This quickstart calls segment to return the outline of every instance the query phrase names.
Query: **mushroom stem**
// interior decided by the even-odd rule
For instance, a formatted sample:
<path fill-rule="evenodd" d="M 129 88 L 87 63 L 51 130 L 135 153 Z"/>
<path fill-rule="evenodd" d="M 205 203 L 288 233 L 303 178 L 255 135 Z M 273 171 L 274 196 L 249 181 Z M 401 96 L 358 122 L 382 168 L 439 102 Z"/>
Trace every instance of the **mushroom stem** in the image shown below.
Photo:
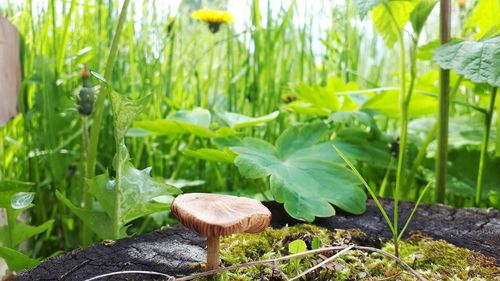
<path fill-rule="evenodd" d="M 216 269 L 219 267 L 220 260 L 219 255 L 219 237 L 217 236 L 211 236 L 207 237 L 207 265 L 206 269 L 207 271 L 211 270 Z"/>

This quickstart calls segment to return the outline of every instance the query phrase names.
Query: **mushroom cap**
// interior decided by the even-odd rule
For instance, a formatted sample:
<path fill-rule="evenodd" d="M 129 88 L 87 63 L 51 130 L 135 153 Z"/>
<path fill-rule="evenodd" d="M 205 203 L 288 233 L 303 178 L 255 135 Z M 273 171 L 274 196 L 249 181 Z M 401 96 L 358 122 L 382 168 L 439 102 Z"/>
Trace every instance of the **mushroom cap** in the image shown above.
<path fill-rule="evenodd" d="M 227 236 L 238 232 L 257 233 L 263 230 L 269 225 L 271 218 L 271 212 L 262 204 L 258 200 L 234 196 L 202 193 L 192 193 L 178 196 L 173 202 L 171 206 L 172 212 L 176 218 L 180 220 L 183 225 L 192 230 L 207 237 Z"/>

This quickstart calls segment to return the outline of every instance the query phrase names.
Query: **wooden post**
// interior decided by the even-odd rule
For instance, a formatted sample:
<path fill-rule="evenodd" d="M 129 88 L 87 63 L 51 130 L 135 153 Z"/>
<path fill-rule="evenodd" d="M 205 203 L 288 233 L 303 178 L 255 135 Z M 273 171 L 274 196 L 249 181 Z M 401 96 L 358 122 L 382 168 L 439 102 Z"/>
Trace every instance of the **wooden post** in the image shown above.
<path fill-rule="evenodd" d="M 8 20 L 0 16 L 0 128 L 12 118 L 18 114 L 18 98 L 20 89 L 21 81 L 20 46 L 19 34 L 16 28 L 10 24 Z"/>

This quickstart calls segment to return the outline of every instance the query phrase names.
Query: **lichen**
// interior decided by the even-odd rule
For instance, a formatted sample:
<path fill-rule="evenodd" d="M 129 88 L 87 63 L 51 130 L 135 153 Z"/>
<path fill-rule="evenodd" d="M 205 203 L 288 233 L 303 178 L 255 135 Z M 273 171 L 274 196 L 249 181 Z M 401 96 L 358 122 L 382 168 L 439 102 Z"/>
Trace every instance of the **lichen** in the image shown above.
<path fill-rule="evenodd" d="M 228 266 L 251 261 L 275 258 L 288 255 L 288 243 L 298 239 L 304 240 L 309 250 L 313 247 L 313 240 L 320 241 L 320 246 L 356 244 L 381 248 L 386 251 L 393 252 L 393 244 L 389 242 L 383 243 L 378 239 L 374 239 L 369 237 L 359 229 L 341 230 L 332 231 L 312 225 L 305 224 L 279 229 L 270 228 L 259 234 L 238 234 L 227 237 L 221 239 L 221 258 L 223 266 Z M 401 242 L 400 249 L 400 258 L 429 280 L 473 280 L 477 281 L 500 280 L 500 269 L 496 265 L 495 260 L 466 249 L 460 248 L 441 240 L 434 240 L 421 233 L 414 233 L 406 240 Z M 406 271 L 392 260 L 380 254 L 357 250 L 350 250 L 332 262 L 309 274 L 304 280 L 398 280 L 404 281 L 417 280 L 412 274 Z M 278 263 L 272 266 L 264 265 L 244 268 L 220 274 L 217 279 L 227 281 L 267 280 L 272 281 L 278 281 L 285 280 L 284 276 L 292 277 L 322 261 L 335 253 L 331 252 L 318 255 L 311 255 L 302 259 L 296 259 Z"/>

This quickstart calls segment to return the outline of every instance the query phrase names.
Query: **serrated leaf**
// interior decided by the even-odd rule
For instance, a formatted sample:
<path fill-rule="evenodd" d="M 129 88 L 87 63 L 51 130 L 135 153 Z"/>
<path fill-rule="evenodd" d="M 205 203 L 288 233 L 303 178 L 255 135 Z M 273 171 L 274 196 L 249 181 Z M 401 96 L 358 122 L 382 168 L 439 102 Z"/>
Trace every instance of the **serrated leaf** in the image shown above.
<path fill-rule="evenodd" d="M 402 1 L 389 1 L 385 3 L 382 3 L 373 8 L 372 15 L 372 20 L 374 24 L 375 28 L 382 36 L 386 44 L 390 48 L 392 48 L 394 44 L 399 38 L 399 34 L 409 20 L 410 14 L 414 8 L 414 4 L 409 1 L 400 0 Z"/>
<path fill-rule="evenodd" d="M 356 214 L 364 213 L 366 196 L 364 192 L 359 186 L 359 182 L 352 172 L 344 166 L 341 159 L 332 148 L 331 142 L 318 143 L 321 137 L 327 133 L 327 127 L 321 124 L 310 124 L 302 126 L 289 128 L 277 139 L 276 146 L 255 138 L 245 138 L 240 145 L 231 147 L 231 150 L 238 154 L 234 162 L 242 175 L 248 178 L 259 178 L 270 176 L 271 191 L 277 202 L 284 203 L 285 208 L 290 215 L 295 218 L 308 221 L 313 221 L 315 217 L 327 217 L 335 214 L 335 210 L 331 204 L 349 212 Z"/>
<path fill-rule="evenodd" d="M 10 271 L 20 271 L 26 269 L 32 268 L 38 265 L 40 262 L 36 260 L 32 259 L 23 253 L 7 247 L 0 246 L 0 257 L 4 259 Z"/>
<path fill-rule="evenodd" d="M 139 112 L 140 113 L 147 105 L 151 99 L 151 94 L 138 100 L 134 101 L 121 97 L 120 94 L 111 91 L 110 98 L 112 104 L 113 116 L 114 127 L 116 143 L 120 143 L 124 139 L 128 129 Z"/>
<path fill-rule="evenodd" d="M 448 69 L 453 69 L 456 73 L 461 75 L 475 83 L 487 83 L 492 86 L 496 87 L 500 87 L 500 36 L 495 37 L 476 42 L 472 41 L 450 42 L 442 46 L 435 50 L 433 60 L 438 63 L 441 68 Z"/>
<path fill-rule="evenodd" d="M 231 128 L 238 129 L 255 126 L 258 125 L 262 125 L 271 121 L 275 119 L 279 116 L 279 111 L 276 111 L 269 114 L 263 116 L 257 117 L 251 117 L 241 114 L 229 112 L 221 112 L 217 114 L 224 122 L 228 124 Z"/>
<path fill-rule="evenodd" d="M 416 34 L 420 34 L 426 22 L 428 17 L 434 8 L 437 2 L 434 0 L 420 0 L 417 4 L 413 10 L 410 15 L 410 21 L 414 30 Z"/>

